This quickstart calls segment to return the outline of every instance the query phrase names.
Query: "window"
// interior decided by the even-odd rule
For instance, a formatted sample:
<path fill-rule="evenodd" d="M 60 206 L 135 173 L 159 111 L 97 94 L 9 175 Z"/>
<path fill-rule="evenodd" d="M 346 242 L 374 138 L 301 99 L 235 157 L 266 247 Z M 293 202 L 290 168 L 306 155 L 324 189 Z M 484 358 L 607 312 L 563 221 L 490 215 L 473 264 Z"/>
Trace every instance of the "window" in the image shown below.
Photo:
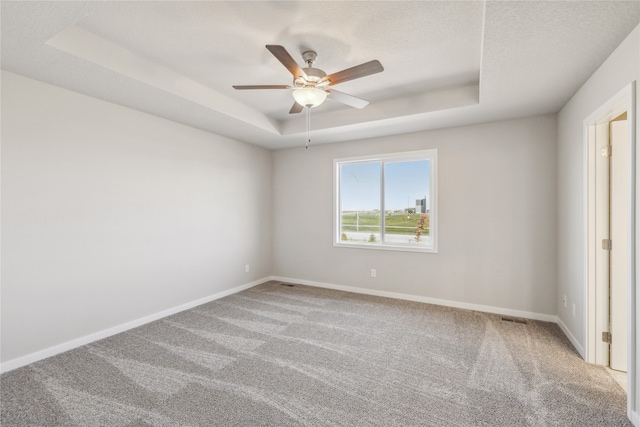
<path fill-rule="evenodd" d="M 437 150 L 426 150 L 421 151 L 334 160 L 335 194 L 334 245 L 338 246 L 410 251 L 437 252 L 437 201 L 436 194 Z"/>

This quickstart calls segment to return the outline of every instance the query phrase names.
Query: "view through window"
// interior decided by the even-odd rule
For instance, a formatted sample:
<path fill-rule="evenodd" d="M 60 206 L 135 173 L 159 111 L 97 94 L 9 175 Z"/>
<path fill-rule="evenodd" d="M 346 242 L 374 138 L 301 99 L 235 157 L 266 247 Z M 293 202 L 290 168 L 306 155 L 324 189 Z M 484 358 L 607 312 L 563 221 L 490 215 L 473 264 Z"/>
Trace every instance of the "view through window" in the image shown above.
<path fill-rule="evenodd" d="M 427 251 L 436 252 L 436 150 L 425 150 L 420 152 L 401 153 L 365 158 L 340 159 L 335 161 L 336 175 L 336 245 L 357 246 L 386 249 Z"/>

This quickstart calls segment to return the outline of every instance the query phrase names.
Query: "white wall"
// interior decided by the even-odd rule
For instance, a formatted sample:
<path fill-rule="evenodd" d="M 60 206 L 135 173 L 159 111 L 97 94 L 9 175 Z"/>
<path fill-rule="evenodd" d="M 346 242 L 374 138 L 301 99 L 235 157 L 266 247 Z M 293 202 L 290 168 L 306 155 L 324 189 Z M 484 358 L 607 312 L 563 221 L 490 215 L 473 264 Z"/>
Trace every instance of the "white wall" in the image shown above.
<path fill-rule="evenodd" d="M 640 98 L 640 24 L 630 34 L 588 80 L 558 114 L 558 301 L 567 294 L 570 305 L 576 303 L 577 311 L 575 318 L 559 301 L 557 305 L 558 317 L 581 347 L 585 349 L 586 335 L 585 315 L 586 305 L 586 290 L 585 253 L 586 249 L 585 226 L 585 142 L 583 133 L 584 119 L 604 104 L 632 81 L 636 81 L 636 183 L 639 177 L 640 151 L 637 147 L 640 137 L 640 113 L 637 102 Z M 635 387 L 635 401 L 630 402 L 630 417 L 635 425 L 640 425 L 640 417 L 636 411 L 640 406 L 640 376 L 635 372 L 635 378 L 629 376 L 629 388 Z M 640 366 L 640 355 L 637 331 L 640 331 L 640 318 L 636 317 L 635 355 L 635 367 Z M 636 252 L 636 316 L 640 302 L 637 286 L 640 281 L 639 268 L 640 254 Z M 640 185 L 636 184 L 636 228 L 640 223 Z M 636 251 L 640 248 L 639 230 L 637 227 L 635 239 Z"/>
<path fill-rule="evenodd" d="M 556 118 L 553 115 L 328 145 L 313 145 L 306 151 L 303 146 L 273 153 L 274 223 L 274 275 L 330 284 L 406 294 L 536 313 L 555 315 L 556 275 Z M 439 254 L 383 251 L 332 247 L 332 211 L 333 207 L 332 176 L 334 158 L 438 148 L 439 174 Z M 377 278 L 370 278 L 370 268 L 377 268 Z"/>
<path fill-rule="evenodd" d="M 271 272 L 271 152 L 215 135 L 2 71 L 2 273 L 1 330 L 3 363 L 44 349 L 269 276 Z M 251 273 L 244 273 L 246 263 L 251 265 Z"/>
<path fill-rule="evenodd" d="M 556 308 L 560 319 L 583 348 L 585 343 L 586 274 L 585 255 L 586 251 L 585 224 L 585 143 L 583 131 L 583 123 L 586 118 L 631 82 L 640 79 L 640 25 L 621 44 L 588 80 L 558 114 L 558 284 Z M 568 295 L 568 308 L 561 304 L 562 295 Z M 575 318 L 571 312 L 571 304 L 576 304 L 577 310 Z"/>

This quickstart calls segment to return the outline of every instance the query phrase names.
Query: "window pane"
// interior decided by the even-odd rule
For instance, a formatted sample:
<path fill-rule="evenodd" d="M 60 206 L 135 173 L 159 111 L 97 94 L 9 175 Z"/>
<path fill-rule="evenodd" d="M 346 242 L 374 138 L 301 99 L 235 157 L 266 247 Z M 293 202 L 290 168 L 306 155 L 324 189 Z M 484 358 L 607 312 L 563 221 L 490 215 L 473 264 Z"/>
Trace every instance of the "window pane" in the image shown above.
<path fill-rule="evenodd" d="M 381 238 L 380 231 L 380 198 L 381 162 L 376 162 L 341 164 L 340 169 L 340 240 L 346 243 L 379 243 Z"/>
<path fill-rule="evenodd" d="M 430 179 L 431 167 L 430 160 L 419 160 L 415 161 L 385 162 L 384 176 L 385 230 L 385 243 L 407 244 L 427 246 L 431 244 L 429 227 L 430 223 Z"/>
<path fill-rule="evenodd" d="M 396 153 L 392 153 L 340 159 L 334 159 L 335 175 L 334 199 L 337 210 L 334 214 L 334 246 L 383 250 L 437 253 L 438 232 L 437 191 L 437 149 Z"/>

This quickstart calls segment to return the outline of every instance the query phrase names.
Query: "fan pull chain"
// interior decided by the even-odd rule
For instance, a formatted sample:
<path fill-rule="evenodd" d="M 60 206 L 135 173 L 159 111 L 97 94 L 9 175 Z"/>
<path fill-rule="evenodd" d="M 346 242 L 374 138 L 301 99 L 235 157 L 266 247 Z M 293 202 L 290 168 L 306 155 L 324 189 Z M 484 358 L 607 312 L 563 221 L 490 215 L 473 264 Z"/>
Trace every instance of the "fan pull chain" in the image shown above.
<path fill-rule="evenodd" d="M 308 106 L 306 108 L 306 120 L 307 136 L 307 140 L 305 149 L 308 149 L 310 142 L 310 112 L 311 108 L 312 107 Z"/>

